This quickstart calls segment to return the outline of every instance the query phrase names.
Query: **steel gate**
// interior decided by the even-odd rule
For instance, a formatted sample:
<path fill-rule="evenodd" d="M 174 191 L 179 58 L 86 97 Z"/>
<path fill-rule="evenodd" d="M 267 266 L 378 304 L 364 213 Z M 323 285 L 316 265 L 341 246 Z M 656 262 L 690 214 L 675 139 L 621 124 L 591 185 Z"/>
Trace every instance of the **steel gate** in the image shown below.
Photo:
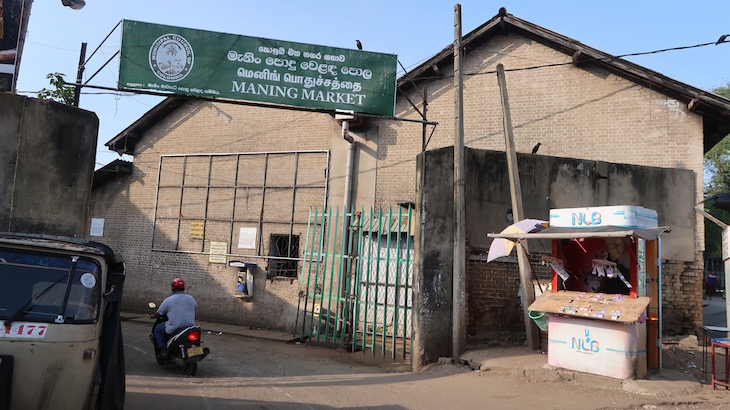
<path fill-rule="evenodd" d="M 380 210 L 350 212 L 310 210 L 300 281 L 300 305 L 296 327 L 300 332 L 300 338 L 344 349 L 382 354 L 399 360 L 410 361 L 413 261 L 413 210 L 409 205 L 406 209 L 399 206 L 397 212 Z"/>

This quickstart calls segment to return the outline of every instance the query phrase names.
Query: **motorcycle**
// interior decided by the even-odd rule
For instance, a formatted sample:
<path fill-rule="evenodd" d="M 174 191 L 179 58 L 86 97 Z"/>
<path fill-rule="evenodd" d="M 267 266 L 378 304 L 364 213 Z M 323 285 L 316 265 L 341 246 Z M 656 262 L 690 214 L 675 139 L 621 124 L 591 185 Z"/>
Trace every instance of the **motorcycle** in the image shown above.
<path fill-rule="evenodd" d="M 155 356 L 159 365 L 163 365 L 174 364 L 184 368 L 185 373 L 189 376 L 194 376 L 197 371 L 197 364 L 202 360 L 210 353 L 210 349 L 206 347 L 202 347 L 201 334 L 202 334 L 200 326 L 190 326 L 179 330 L 173 335 L 168 336 L 167 341 L 167 357 L 160 356 L 160 349 L 157 345 L 154 333 L 154 329 L 156 325 L 167 321 L 167 316 L 165 315 L 157 319 L 152 327 L 152 331 L 149 336 L 154 348 Z M 150 302 L 149 307 L 156 310 L 156 304 Z"/>

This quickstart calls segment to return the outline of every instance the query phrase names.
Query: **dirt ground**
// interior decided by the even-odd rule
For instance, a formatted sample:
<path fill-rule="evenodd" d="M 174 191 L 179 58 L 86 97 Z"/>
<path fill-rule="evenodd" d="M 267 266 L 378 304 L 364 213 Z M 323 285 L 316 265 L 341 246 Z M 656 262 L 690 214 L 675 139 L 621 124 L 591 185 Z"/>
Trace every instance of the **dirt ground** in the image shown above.
<path fill-rule="evenodd" d="M 684 373 L 693 376 L 697 381 L 702 381 L 704 377 L 703 370 L 703 346 L 699 345 L 696 336 L 677 336 L 665 338 L 663 342 L 662 367 Z M 708 370 L 707 379 L 710 379 L 711 366 L 710 361 L 709 346 L 707 347 L 707 364 Z M 721 365 L 720 361 L 716 360 L 716 365 Z"/>
<path fill-rule="evenodd" d="M 699 382 L 705 379 L 710 380 L 711 367 L 709 345 L 707 349 L 707 357 L 705 365 L 709 368 L 706 377 L 703 371 L 703 346 L 699 344 L 697 337 L 693 336 L 674 336 L 664 338 L 662 346 L 662 368 L 682 373 Z M 535 362 L 527 347 L 514 345 L 507 346 L 499 344 L 499 347 L 482 349 L 475 347 L 463 357 L 466 361 L 481 362 L 493 356 L 495 360 L 501 355 L 512 355 L 511 360 L 525 368 L 541 366 L 543 362 L 547 362 L 545 353 L 545 360 Z M 721 356 L 716 361 L 717 368 L 721 372 L 723 365 L 723 360 Z M 512 352 L 517 350 L 524 351 L 521 355 L 516 355 Z"/>
<path fill-rule="evenodd" d="M 152 348 L 148 337 L 150 322 L 123 322 L 127 379 L 126 409 L 145 409 L 177 408 L 186 409 L 214 408 L 219 409 L 259 408 L 294 409 L 378 408 L 398 410 L 405 409 L 537 409 L 541 410 L 628 409 L 656 410 L 673 409 L 730 409 L 730 392 L 709 390 L 709 386 L 691 382 L 693 388 L 668 396 L 650 395 L 625 389 L 621 381 L 598 376 L 565 378 L 561 373 L 542 368 L 548 357 L 522 346 L 488 346 L 473 351 L 475 360 L 496 358 L 499 362 L 489 369 L 490 361 L 481 369 L 474 369 L 471 364 L 455 363 L 445 359 L 418 373 L 408 371 L 409 366 L 387 360 L 376 365 L 369 363 L 368 354 L 347 352 L 309 345 L 245 337 L 225 332 L 205 332 L 203 340 L 212 353 L 202 362 L 195 377 L 186 377 L 179 369 L 158 366 L 152 356 Z M 687 370 L 701 378 L 701 370 L 690 365 L 701 367 L 701 347 L 692 346 L 693 338 L 666 343 L 665 365 L 682 371 Z"/>

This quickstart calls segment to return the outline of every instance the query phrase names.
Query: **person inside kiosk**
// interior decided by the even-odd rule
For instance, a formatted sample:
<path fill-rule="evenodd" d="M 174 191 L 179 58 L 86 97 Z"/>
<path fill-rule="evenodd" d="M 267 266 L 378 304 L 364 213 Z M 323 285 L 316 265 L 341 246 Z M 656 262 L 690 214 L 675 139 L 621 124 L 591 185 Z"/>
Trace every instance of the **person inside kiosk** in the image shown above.
<path fill-rule="evenodd" d="M 630 295 L 630 283 L 629 285 L 631 256 L 630 245 L 630 239 L 626 237 L 608 237 L 604 238 L 587 238 L 583 240 L 561 240 L 558 251 L 559 257 L 565 264 L 565 269 L 571 277 L 561 283 L 559 288 L 567 290 L 600 293 Z"/>
<path fill-rule="evenodd" d="M 627 243 L 627 238 L 612 237 L 604 239 L 607 250 L 607 261 L 616 263 L 616 267 L 623 277 L 627 279 L 631 273 L 629 268 L 630 260 Z M 603 286 L 599 287 L 598 292 L 616 294 L 629 294 L 630 290 L 619 275 L 614 275 L 610 277 L 607 275 L 601 277 Z"/>

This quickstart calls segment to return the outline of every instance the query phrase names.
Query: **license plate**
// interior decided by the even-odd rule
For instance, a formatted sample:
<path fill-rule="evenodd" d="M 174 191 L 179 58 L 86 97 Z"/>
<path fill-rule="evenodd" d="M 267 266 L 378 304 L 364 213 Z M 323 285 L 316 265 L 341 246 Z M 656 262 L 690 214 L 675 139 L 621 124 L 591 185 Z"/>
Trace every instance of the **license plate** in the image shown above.
<path fill-rule="evenodd" d="M 203 355 L 203 350 L 202 346 L 197 346 L 199 347 L 195 347 L 187 348 L 187 356 L 190 357 L 201 355 Z"/>

